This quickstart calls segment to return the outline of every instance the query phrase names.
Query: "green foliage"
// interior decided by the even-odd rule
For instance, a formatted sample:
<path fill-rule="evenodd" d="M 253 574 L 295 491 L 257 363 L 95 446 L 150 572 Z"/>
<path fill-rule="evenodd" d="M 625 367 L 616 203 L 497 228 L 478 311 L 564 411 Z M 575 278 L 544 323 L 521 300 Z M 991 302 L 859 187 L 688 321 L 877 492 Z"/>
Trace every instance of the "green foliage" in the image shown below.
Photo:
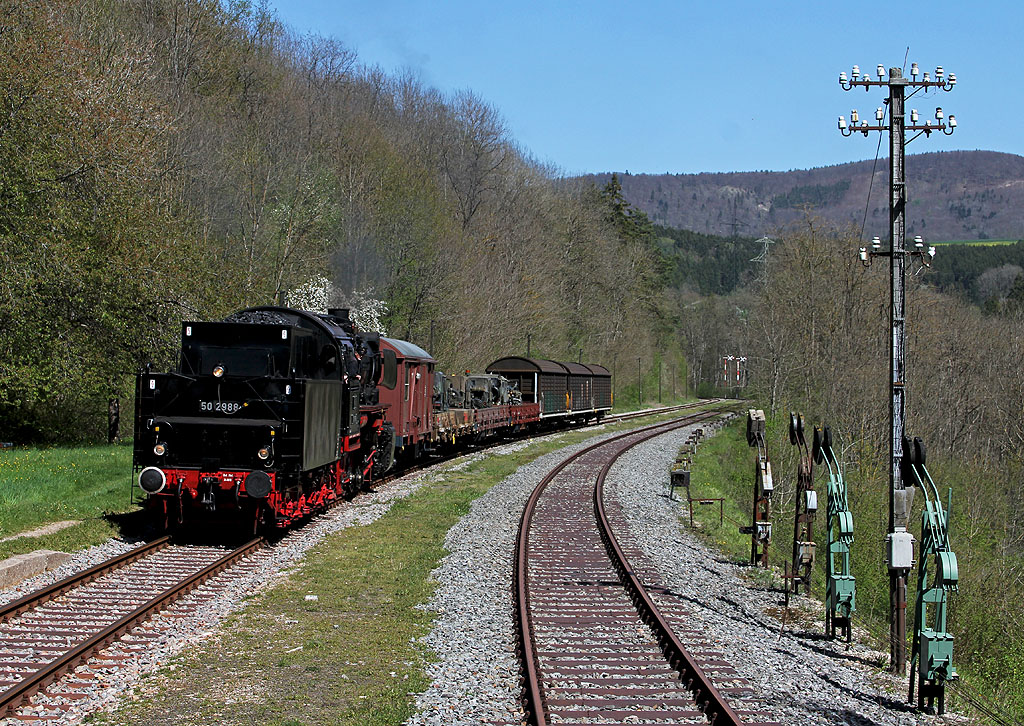
<path fill-rule="evenodd" d="M 728 238 L 666 227 L 656 226 L 655 231 L 661 251 L 670 264 L 670 280 L 673 287 L 693 289 L 703 295 L 727 295 L 750 280 L 754 265 L 752 260 L 763 252 L 763 246 L 751 238 Z"/>
<path fill-rule="evenodd" d="M 613 173 L 611 179 L 601 190 L 600 195 L 605 208 L 604 215 L 607 222 L 612 225 L 623 241 L 649 239 L 654 229 L 646 213 L 629 203 L 622 194 L 622 188 L 617 174 Z"/>
<path fill-rule="evenodd" d="M 1024 242 L 994 245 L 954 244 L 940 246 L 928 276 L 929 282 L 943 292 L 963 297 L 978 305 L 983 305 L 986 301 L 978 285 L 978 279 L 984 272 L 1006 265 L 1015 265 L 1024 267 Z"/>
<path fill-rule="evenodd" d="M 445 369 L 479 368 L 500 355 L 518 351 L 530 334 L 536 349 L 553 358 L 604 362 L 629 353 L 653 360 L 655 350 L 671 344 L 671 321 L 663 295 L 665 271 L 646 216 L 624 201 L 620 189 L 593 190 L 558 179 L 521 153 L 494 109 L 468 91 L 446 97 L 408 77 L 390 77 L 359 65 L 355 54 L 329 38 L 293 36 L 266 7 L 249 3 L 101 0 L 29 4 L 0 0 L 0 30 L 7 51 L 0 60 L 0 89 L 9 114 L 0 130 L 0 341 L 0 439 L 22 442 L 95 441 L 105 435 L 108 398 L 121 398 L 123 420 L 130 414 L 133 372 L 149 361 L 169 366 L 182 319 L 215 319 L 239 307 L 266 304 L 329 277 L 335 287 L 330 305 L 381 304 L 386 332 L 429 345 Z"/>
<path fill-rule="evenodd" d="M 842 199 L 849 188 L 850 182 L 847 178 L 831 184 L 825 185 L 820 184 L 796 186 L 783 194 L 775 195 L 772 199 L 771 204 L 772 208 L 784 209 L 805 207 L 810 208 L 818 208 L 836 204 Z"/>
<path fill-rule="evenodd" d="M 955 663 L 971 689 L 992 694 L 1003 688 L 1002 701 L 1009 708 L 1020 708 L 1019 694 L 1024 691 L 1012 668 L 1003 668 L 1004 652 L 1018 652 L 1021 640 L 1015 606 L 1024 599 L 1024 529 L 1019 521 L 1022 426 L 1019 413 L 1024 396 L 1024 381 L 1015 368 L 1001 363 L 1019 357 L 1022 318 L 1010 309 L 1000 316 L 986 316 L 968 302 L 937 292 L 926 274 L 907 278 L 907 431 L 928 443 L 928 467 L 941 491 L 954 487 L 952 543 L 960 564 L 960 590 L 951 597 L 950 628 L 956 638 Z M 881 639 L 887 635 L 889 607 L 888 578 L 881 545 L 888 527 L 888 388 L 883 379 L 888 366 L 888 276 L 857 262 L 858 230 L 838 230 L 811 218 L 773 244 L 755 298 L 734 297 L 729 300 L 750 305 L 741 340 L 749 354 L 752 385 L 746 392 L 769 416 L 769 450 L 777 483 L 795 480 L 795 448 L 788 444 L 783 423 L 789 410 L 804 412 L 807 422 L 831 424 L 845 468 L 855 526 L 852 562 L 857 584 L 857 620 Z M 773 501 L 777 551 L 788 548 L 793 508 L 791 487 L 777 486 Z M 1008 267 L 1002 277 L 987 275 L 994 290 L 1019 276 L 1019 270 Z M 706 337 L 736 335 L 726 317 Z M 918 536 L 923 496 L 918 493 L 910 528 Z M 824 504 L 819 498 L 819 528 L 821 533 Z M 739 462 L 739 472 L 748 471 L 749 463 Z M 909 589 L 917 587 L 912 574 Z"/>

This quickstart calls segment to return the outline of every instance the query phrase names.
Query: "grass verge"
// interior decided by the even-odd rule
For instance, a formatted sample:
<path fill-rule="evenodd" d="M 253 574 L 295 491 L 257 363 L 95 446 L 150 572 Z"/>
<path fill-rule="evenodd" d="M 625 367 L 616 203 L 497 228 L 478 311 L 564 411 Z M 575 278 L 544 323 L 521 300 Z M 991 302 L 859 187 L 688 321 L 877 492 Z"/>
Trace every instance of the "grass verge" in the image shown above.
<path fill-rule="evenodd" d="M 1019 554 L 1000 551 L 991 532 L 971 520 L 982 520 L 970 496 L 973 482 L 985 482 L 985 473 L 960 462 L 928 462 L 944 495 L 946 485 L 954 488 L 952 543 L 960 564 L 960 588 L 950 596 L 950 630 L 955 638 L 954 660 L 965 688 L 989 706 L 993 705 L 1020 721 L 1024 708 L 1024 636 L 1012 624 L 1017 616 L 1008 604 L 1019 602 L 1020 585 L 1011 575 L 1024 571 Z M 751 523 L 755 455 L 746 442 L 742 419 L 700 445 L 692 467 L 691 486 L 693 497 L 725 497 L 725 525 L 719 525 L 717 506 L 695 509 L 696 532 L 739 564 L 750 562 L 750 536 L 739 534 L 738 525 Z M 851 465 L 845 473 L 855 528 L 852 561 L 857 590 L 857 609 L 853 622 L 870 639 L 866 646 L 888 651 L 888 577 L 881 546 L 887 527 L 887 483 L 883 475 L 864 473 Z M 780 570 L 791 557 L 794 512 L 793 483 L 796 479 L 795 448 L 783 439 L 785 433 L 769 422 L 768 439 L 776 487 L 772 503 L 773 536 L 768 561 Z M 815 530 L 818 556 L 812 576 L 812 596 L 823 600 L 825 585 L 824 564 L 827 536 L 825 525 L 827 506 L 824 475 L 818 469 L 815 478 L 819 507 Z M 977 723 L 997 723 L 984 718 L 950 688 L 947 692 L 947 709 L 973 715 Z M 751 568 L 745 571 L 760 585 L 782 589 L 780 573 Z M 908 584 L 908 632 L 913 633 L 913 606 L 917 590 L 915 569 Z M 919 532 L 922 497 L 919 492 L 911 520 L 913 531 Z M 685 499 L 680 510 L 681 519 L 688 520 Z M 907 696 L 905 680 L 899 698 Z"/>
<path fill-rule="evenodd" d="M 429 575 L 445 554 L 444 539 L 449 528 L 468 512 L 471 502 L 523 465 L 544 454 L 596 435 L 585 429 L 534 442 L 520 451 L 483 458 L 428 484 L 372 524 L 348 528 L 330 536 L 309 553 L 288 580 L 255 597 L 208 641 L 174 660 L 140 685 L 134 696 L 114 713 L 95 716 L 92 722 L 109 724 L 256 723 L 272 726 L 319 724 L 386 726 L 403 723 L 413 713 L 415 696 L 429 685 L 423 669 L 430 657 L 414 641 L 427 632 L 434 615 L 416 607 L 428 601 L 436 585 Z M 654 423 L 655 419 L 606 426 L 605 431 L 627 430 Z M 306 601 L 306 595 L 317 595 L 317 601 Z"/>
<path fill-rule="evenodd" d="M 0 450 L 0 536 L 16 534 L 53 522 L 65 520 L 80 520 L 81 524 L 44 537 L 21 538 L 0 543 L 0 559 L 40 548 L 74 550 L 98 543 L 118 533 L 116 525 L 104 518 L 104 514 L 129 512 L 138 508 L 130 503 L 131 480 L 131 444 L 69 448 Z"/>

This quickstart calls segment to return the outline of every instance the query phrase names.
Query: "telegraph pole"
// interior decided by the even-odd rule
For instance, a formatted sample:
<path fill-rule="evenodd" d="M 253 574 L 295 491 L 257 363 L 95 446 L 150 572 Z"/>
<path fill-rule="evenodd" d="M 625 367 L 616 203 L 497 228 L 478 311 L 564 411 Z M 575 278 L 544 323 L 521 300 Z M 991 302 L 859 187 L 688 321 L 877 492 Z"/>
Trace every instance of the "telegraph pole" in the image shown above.
<path fill-rule="evenodd" d="M 886 101 L 890 122 L 885 124 L 886 109 L 878 107 L 875 114 L 876 125 L 860 119 L 857 110 L 852 110 L 850 126 L 841 115 L 837 124 L 844 137 L 860 131 L 866 138 L 871 131 L 890 132 L 890 237 L 888 250 L 881 250 L 880 238 L 874 237 L 871 251 L 860 247 L 860 259 L 867 266 L 875 256 L 888 257 L 890 262 L 890 477 L 887 558 L 890 580 L 890 669 L 905 676 L 906 662 L 906 579 L 913 563 L 913 538 L 907 529 L 914 490 L 907 488 L 902 478 L 903 448 L 906 406 L 906 342 L 905 287 L 908 255 L 918 256 L 927 267 L 936 252 L 933 246 L 925 250 L 921 236 L 916 237 L 914 251 L 905 248 L 905 219 L 907 196 L 904 170 L 905 146 L 924 133 L 928 137 L 934 130 L 950 136 L 956 127 L 956 116 L 950 115 L 947 123 L 941 108 L 936 108 L 935 119 L 920 124 L 917 109 L 911 110 L 911 124 L 906 123 L 905 113 L 906 89 L 913 88 L 911 96 L 922 90 L 937 89 L 949 92 L 956 84 L 956 74 L 946 76 L 941 66 L 936 68 L 934 81 L 926 71 L 920 81 L 918 64 L 913 63 L 910 79 L 904 78 L 901 67 L 891 67 L 886 82 L 884 65 L 877 66 L 878 80 L 873 80 L 870 73 L 861 75 L 859 66 L 854 65 L 850 79 L 844 71 L 838 79 L 844 91 L 859 87 L 886 86 L 889 94 Z M 909 141 L 904 137 L 907 131 L 917 132 Z"/>

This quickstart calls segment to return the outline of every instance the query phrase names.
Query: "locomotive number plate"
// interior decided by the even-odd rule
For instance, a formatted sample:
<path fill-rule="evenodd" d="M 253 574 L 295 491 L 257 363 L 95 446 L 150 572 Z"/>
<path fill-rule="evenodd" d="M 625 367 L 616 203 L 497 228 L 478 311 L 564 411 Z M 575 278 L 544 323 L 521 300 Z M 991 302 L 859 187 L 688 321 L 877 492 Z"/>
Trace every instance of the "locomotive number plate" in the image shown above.
<path fill-rule="evenodd" d="M 239 402 L 229 401 L 206 401 L 200 400 L 199 403 L 200 410 L 203 412 L 219 412 L 229 414 L 235 413 L 243 408 L 243 404 Z"/>

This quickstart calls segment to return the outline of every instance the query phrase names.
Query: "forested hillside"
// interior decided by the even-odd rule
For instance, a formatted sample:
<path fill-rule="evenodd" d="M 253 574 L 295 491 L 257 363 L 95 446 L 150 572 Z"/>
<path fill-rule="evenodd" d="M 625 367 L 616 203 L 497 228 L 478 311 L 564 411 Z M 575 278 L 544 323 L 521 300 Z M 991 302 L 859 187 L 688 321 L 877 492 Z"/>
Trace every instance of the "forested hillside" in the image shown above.
<path fill-rule="evenodd" d="M 0 439 L 22 442 L 96 438 L 105 432 L 108 397 L 131 403 L 133 372 L 149 361 L 169 366 L 182 319 L 217 318 L 238 307 L 286 301 L 351 306 L 387 332 L 432 347 L 443 368 L 478 368 L 501 354 L 524 352 L 529 334 L 534 355 L 602 362 L 641 357 L 651 367 L 668 336 L 661 269 L 646 219 L 627 204 L 615 186 L 560 180 L 518 147 L 496 110 L 469 91 L 446 96 L 410 77 L 392 77 L 362 65 L 354 53 L 331 39 L 294 35 L 258 5 L 200 0 L 54 0 L 37 3 L 0 0 L 0 253 Z"/>
<path fill-rule="evenodd" d="M 654 223 L 716 235 L 741 235 L 758 237 L 801 219 L 809 210 L 835 224 L 865 226 L 865 238 L 888 233 L 888 158 L 804 170 L 685 174 L 620 174 L 625 197 L 649 215 Z M 912 235 L 920 234 L 932 242 L 987 239 L 1014 240 L 1024 238 L 1024 157 L 989 151 L 952 151 L 908 155 L 905 162 L 908 185 L 907 231 Z M 583 177 L 604 184 L 608 173 Z"/>

